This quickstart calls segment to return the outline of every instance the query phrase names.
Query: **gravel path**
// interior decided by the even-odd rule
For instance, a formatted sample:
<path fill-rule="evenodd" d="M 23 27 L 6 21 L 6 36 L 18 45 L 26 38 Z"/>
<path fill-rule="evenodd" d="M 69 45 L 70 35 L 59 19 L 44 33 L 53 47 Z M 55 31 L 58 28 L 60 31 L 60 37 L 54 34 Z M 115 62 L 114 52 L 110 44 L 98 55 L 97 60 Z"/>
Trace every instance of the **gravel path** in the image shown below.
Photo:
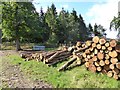
<path fill-rule="evenodd" d="M 2 81 L 2 87 L 4 88 L 8 87 L 9 88 L 17 88 L 15 87 L 22 88 L 52 88 L 52 86 L 48 84 L 43 82 L 43 81 L 38 80 L 34 81 L 30 81 L 30 79 L 25 75 L 24 74 L 20 69 L 19 65 L 11 65 L 9 61 L 10 60 L 6 60 L 8 59 L 4 57 L 11 55 L 12 54 L 18 54 L 17 52 L 10 50 L 6 50 L 8 51 L 0 51 L 0 58 L 1 56 L 0 60 L 2 65 L 1 70 L 0 74 L 1 73 L 0 77 Z"/>

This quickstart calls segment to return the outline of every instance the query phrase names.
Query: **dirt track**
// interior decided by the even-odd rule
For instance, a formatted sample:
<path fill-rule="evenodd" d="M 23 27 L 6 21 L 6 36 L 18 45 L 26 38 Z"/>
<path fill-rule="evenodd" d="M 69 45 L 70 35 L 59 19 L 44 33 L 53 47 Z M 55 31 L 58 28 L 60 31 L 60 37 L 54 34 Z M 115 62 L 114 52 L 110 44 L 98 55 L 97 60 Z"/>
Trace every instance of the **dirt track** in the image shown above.
<path fill-rule="evenodd" d="M 6 60 L 8 59 L 4 57 L 11 55 L 12 54 L 18 54 L 17 52 L 9 50 L 5 51 L 0 51 L 0 58 L 1 56 L 0 60 L 2 60 L 1 65 L 2 63 L 1 71 L 1 75 L 0 77 L 2 81 L 2 88 L 7 88 L 5 87 L 10 88 L 17 88 L 15 87 L 22 88 L 52 88 L 52 86 L 48 84 L 43 82 L 43 81 L 38 80 L 34 81 L 30 81 L 30 79 L 25 75 L 24 74 L 20 69 L 19 65 L 11 65 L 9 61 L 10 60 Z"/>

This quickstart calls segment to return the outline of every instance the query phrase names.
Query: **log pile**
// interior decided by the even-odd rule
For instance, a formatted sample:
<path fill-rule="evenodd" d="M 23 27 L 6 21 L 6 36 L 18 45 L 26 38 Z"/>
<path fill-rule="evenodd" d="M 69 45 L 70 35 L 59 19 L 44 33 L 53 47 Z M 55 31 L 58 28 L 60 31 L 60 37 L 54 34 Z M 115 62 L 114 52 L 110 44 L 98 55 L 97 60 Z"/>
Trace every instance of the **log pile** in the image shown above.
<path fill-rule="evenodd" d="M 57 63 L 65 60 L 71 56 L 71 52 L 70 52 L 66 49 L 62 50 L 57 50 L 45 52 L 45 51 L 35 53 L 33 52 L 24 52 L 20 53 L 20 56 L 25 59 L 25 61 L 35 60 L 39 62 L 43 62 L 43 63 L 48 65 L 49 66 L 53 65 Z"/>
<path fill-rule="evenodd" d="M 86 41 L 86 42 L 82 44 L 81 42 L 76 42 L 78 43 L 74 46 L 68 48 L 68 51 L 72 52 L 72 58 L 66 63 L 61 67 L 57 70 L 59 71 L 69 68 L 68 66 L 71 66 L 73 62 L 74 63 L 77 59 L 79 62 L 79 64 L 75 64 L 75 66 L 79 65 L 84 64 L 87 69 L 93 72 L 98 72 L 104 74 L 105 74 L 109 77 L 113 77 L 115 79 L 119 79 L 120 77 L 120 46 L 118 45 L 117 44 L 116 40 L 112 39 L 113 40 L 108 41 L 104 38 L 100 38 L 96 36 L 94 37 L 93 37 L 92 41 Z"/>
<path fill-rule="evenodd" d="M 89 70 L 93 72 L 99 72 L 105 74 L 109 77 L 114 77 L 112 78 L 119 79 L 120 77 L 120 54 L 117 50 L 116 48 L 117 44 L 116 40 L 112 39 L 113 40 L 108 41 L 104 38 L 100 38 L 96 36 L 94 38 L 93 36 L 92 42 L 89 44 L 91 44 L 89 48 L 84 51 L 82 55 L 85 61 L 85 67 Z"/>
<path fill-rule="evenodd" d="M 50 66 L 62 61 L 68 60 L 65 64 L 58 69 L 58 71 L 62 71 L 73 68 L 80 65 L 84 64 L 87 69 L 93 72 L 98 72 L 104 74 L 105 74 L 109 77 L 113 77 L 115 79 L 120 79 L 120 46 L 118 45 L 117 44 L 116 40 L 113 39 L 108 41 L 104 38 L 100 38 L 97 36 L 96 36 L 90 41 L 86 41 L 85 43 L 81 43 L 79 40 L 74 46 L 70 47 L 63 47 L 62 49 L 51 51 L 46 52 L 44 51 L 37 53 L 21 53 L 21 57 L 26 59 L 28 61 L 33 59 L 39 62 L 41 62 L 40 61 L 49 66 Z"/>
<path fill-rule="evenodd" d="M 82 65 L 85 61 L 84 60 L 82 54 L 87 48 L 89 48 L 90 45 L 88 40 L 86 43 L 87 44 L 82 44 L 82 43 L 78 41 L 75 46 L 70 47 L 69 46 L 68 51 L 72 54 L 69 60 L 62 66 L 58 69 L 58 71 L 62 71 L 74 68 L 74 67 Z"/>

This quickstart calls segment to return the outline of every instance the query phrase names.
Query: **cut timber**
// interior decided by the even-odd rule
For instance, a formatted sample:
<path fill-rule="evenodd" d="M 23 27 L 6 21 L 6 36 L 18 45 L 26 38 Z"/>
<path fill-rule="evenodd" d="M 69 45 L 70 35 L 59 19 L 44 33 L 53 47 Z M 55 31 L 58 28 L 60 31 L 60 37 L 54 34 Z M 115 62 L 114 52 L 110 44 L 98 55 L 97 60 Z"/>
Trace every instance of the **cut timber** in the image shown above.
<path fill-rule="evenodd" d="M 117 44 L 116 40 L 115 39 L 111 39 L 113 40 L 110 40 L 110 45 L 111 47 L 115 47 Z"/>
<path fill-rule="evenodd" d="M 101 44 L 97 44 L 96 48 L 97 46 L 97 49 L 101 49 Z"/>
<path fill-rule="evenodd" d="M 75 61 L 66 68 L 66 70 L 72 69 L 73 68 L 77 66 L 80 66 L 82 64 L 78 63 L 77 59 L 76 61 Z"/>
<path fill-rule="evenodd" d="M 108 65 L 110 64 L 110 61 L 109 60 L 105 60 L 105 64 Z"/>
<path fill-rule="evenodd" d="M 110 51 L 112 50 L 112 47 L 110 47 L 106 48 Z"/>
<path fill-rule="evenodd" d="M 102 45 L 106 43 L 106 42 L 105 38 L 101 38 L 99 41 L 100 44 Z"/>
<path fill-rule="evenodd" d="M 112 64 L 116 64 L 118 61 L 118 59 L 116 58 L 111 58 L 110 60 Z"/>
<path fill-rule="evenodd" d="M 79 48 L 78 50 L 74 51 L 74 53 L 78 53 L 82 51 L 87 49 L 89 47 L 85 47 L 83 48 Z"/>
<path fill-rule="evenodd" d="M 27 52 L 24 52 L 20 53 L 20 55 L 21 58 L 26 58 L 32 56 L 32 53 L 29 52 L 25 53 Z"/>
<path fill-rule="evenodd" d="M 120 80 L 120 72 L 118 75 L 118 76 Z"/>
<path fill-rule="evenodd" d="M 40 57 L 44 57 L 45 59 L 48 58 L 56 53 L 57 52 L 43 52 L 45 53 L 41 53 L 40 56 Z"/>
<path fill-rule="evenodd" d="M 90 50 L 88 49 L 86 49 L 85 52 L 86 54 L 90 54 Z"/>
<path fill-rule="evenodd" d="M 109 56 L 113 58 L 117 57 L 118 55 L 118 53 L 114 50 L 110 52 L 109 51 Z"/>
<path fill-rule="evenodd" d="M 82 54 L 83 53 L 78 53 L 76 54 L 78 58 L 79 57 L 81 59 L 83 59 Z"/>
<path fill-rule="evenodd" d="M 81 42 L 79 41 L 77 41 L 76 46 L 79 47 L 81 46 Z"/>
<path fill-rule="evenodd" d="M 110 69 L 114 69 L 115 68 L 114 64 L 110 64 L 109 67 Z"/>
<path fill-rule="evenodd" d="M 89 62 L 85 62 L 85 65 L 88 69 L 89 65 Z"/>
<path fill-rule="evenodd" d="M 94 52 L 94 54 L 97 55 L 98 53 L 98 51 L 95 47 Z"/>
<path fill-rule="evenodd" d="M 95 48 L 96 47 L 96 43 L 92 43 L 92 47 Z"/>
<path fill-rule="evenodd" d="M 91 46 L 92 42 L 90 41 L 86 41 L 85 44 L 87 47 Z"/>
<path fill-rule="evenodd" d="M 108 72 L 104 69 L 102 69 L 101 73 L 104 74 L 106 74 Z"/>
<path fill-rule="evenodd" d="M 65 58 L 69 58 L 66 56 L 64 57 L 60 57 L 55 59 L 51 62 L 45 62 L 45 64 L 47 64 L 49 66 L 53 65 L 57 63 L 65 60 Z"/>
<path fill-rule="evenodd" d="M 69 47 L 68 50 L 68 51 L 72 53 L 74 50 L 74 48 L 73 47 Z"/>
<path fill-rule="evenodd" d="M 82 44 L 83 49 L 85 46 L 85 44 Z"/>
<path fill-rule="evenodd" d="M 89 50 L 92 51 L 95 49 L 92 47 L 90 47 Z"/>
<path fill-rule="evenodd" d="M 120 52 L 120 45 L 116 45 L 115 49 L 119 54 Z"/>
<path fill-rule="evenodd" d="M 96 55 L 92 52 L 90 56 L 93 57 Z"/>
<path fill-rule="evenodd" d="M 114 74 L 119 74 L 120 70 L 116 68 L 115 68 L 112 70 Z"/>
<path fill-rule="evenodd" d="M 95 66 L 100 66 L 98 61 L 96 61 L 94 62 Z"/>
<path fill-rule="evenodd" d="M 49 61 L 48 60 L 47 58 L 45 61 L 46 64 L 51 63 L 53 63 L 50 65 L 55 64 L 59 62 L 64 60 L 70 56 L 71 55 L 64 55 L 66 56 L 62 56 L 56 57 L 53 59 Z"/>
<path fill-rule="evenodd" d="M 109 50 L 105 50 L 104 53 L 107 54 L 109 53 Z"/>
<path fill-rule="evenodd" d="M 52 61 L 54 58 L 59 57 L 60 57 L 60 54 L 64 55 L 67 51 L 65 50 L 63 51 L 61 51 L 57 52 L 51 56 L 49 56 L 51 57 L 47 59 L 47 62 Z M 69 53 L 69 52 L 68 51 L 68 53 Z"/>
<path fill-rule="evenodd" d="M 93 58 L 93 61 L 97 61 L 97 56 L 93 56 L 92 60 Z"/>
<path fill-rule="evenodd" d="M 22 58 L 26 58 L 25 54 L 23 53 L 21 53 L 20 56 Z"/>
<path fill-rule="evenodd" d="M 104 70 L 109 71 L 110 70 L 109 65 L 105 65 L 103 68 Z"/>
<path fill-rule="evenodd" d="M 80 59 L 77 55 L 77 60 L 76 61 L 77 65 L 81 65 L 82 62 L 81 57 Z"/>
<path fill-rule="evenodd" d="M 104 66 L 105 64 L 106 63 L 102 60 L 100 60 L 99 64 L 100 66 Z"/>
<path fill-rule="evenodd" d="M 113 77 L 114 79 L 118 80 L 119 78 L 117 74 L 114 74 Z"/>
<path fill-rule="evenodd" d="M 60 53 L 58 52 L 57 52 L 49 58 L 48 57 L 47 62 L 52 60 Z"/>
<path fill-rule="evenodd" d="M 97 71 L 101 71 L 103 69 L 100 67 L 101 66 L 97 67 Z"/>
<path fill-rule="evenodd" d="M 93 61 L 93 59 L 89 59 L 89 63 L 91 64 L 95 63 Z"/>
<path fill-rule="evenodd" d="M 92 41 L 95 43 L 98 43 L 99 42 L 99 38 L 100 37 L 97 36 L 93 37 Z"/>
<path fill-rule="evenodd" d="M 108 77 L 112 77 L 113 76 L 113 72 L 112 71 L 108 71 L 107 74 Z"/>
<path fill-rule="evenodd" d="M 90 59 L 91 58 L 90 55 L 87 55 L 87 58 Z"/>
<path fill-rule="evenodd" d="M 110 57 L 108 54 L 105 54 L 105 58 L 107 61 Z"/>
<path fill-rule="evenodd" d="M 90 71 L 95 73 L 96 72 L 96 68 L 95 65 L 91 64 L 90 64 L 88 68 Z"/>
<path fill-rule="evenodd" d="M 78 58 L 71 58 L 70 60 L 57 70 L 60 71 L 65 70 L 67 66 L 68 66 L 76 60 Z"/>
<path fill-rule="evenodd" d="M 105 53 L 103 52 L 105 51 L 101 50 L 98 52 Z"/>
<path fill-rule="evenodd" d="M 85 61 L 88 61 L 90 59 L 86 58 L 85 57 Z"/>
<path fill-rule="evenodd" d="M 105 45 L 107 47 L 109 47 L 110 43 L 109 45 L 109 42 L 106 42 Z"/>
<path fill-rule="evenodd" d="M 29 61 L 33 59 L 31 57 L 27 57 L 26 60 L 27 61 Z"/>
<path fill-rule="evenodd" d="M 82 55 L 85 59 L 86 57 L 86 53 L 83 53 Z"/>
<path fill-rule="evenodd" d="M 102 60 L 104 58 L 104 54 L 99 52 L 97 55 L 98 59 Z"/>
<path fill-rule="evenodd" d="M 120 68 L 120 62 L 118 62 L 117 64 L 116 62 L 116 66 L 119 70 Z"/>
<path fill-rule="evenodd" d="M 102 46 L 102 50 L 105 50 L 107 48 L 104 46 Z"/>

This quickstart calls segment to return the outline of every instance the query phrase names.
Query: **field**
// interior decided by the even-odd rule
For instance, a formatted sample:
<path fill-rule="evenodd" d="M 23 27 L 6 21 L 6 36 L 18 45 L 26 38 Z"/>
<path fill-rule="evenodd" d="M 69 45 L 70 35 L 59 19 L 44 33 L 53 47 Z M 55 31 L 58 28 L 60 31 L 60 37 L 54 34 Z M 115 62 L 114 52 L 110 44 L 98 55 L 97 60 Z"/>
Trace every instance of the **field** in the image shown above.
<path fill-rule="evenodd" d="M 93 73 L 87 70 L 86 69 L 84 65 L 74 68 L 73 69 L 62 72 L 58 72 L 57 69 L 67 61 L 67 60 L 61 63 L 59 63 L 52 67 L 49 67 L 44 64 L 41 62 L 37 62 L 33 60 L 31 61 L 25 61 L 21 58 L 20 57 L 16 52 L 13 52 L 17 54 L 11 54 L 13 53 L 8 54 L 2 58 L 2 71 L 7 66 L 3 64 L 6 62 L 9 63 L 11 65 L 19 66 L 21 71 L 25 74 L 23 75 L 26 76 L 30 81 L 34 81 L 39 80 L 44 82 L 52 86 L 52 87 L 59 88 L 120 88 L 120 81 L 118 81 L 112 78 L 110 78 L 105 75 L 99 73 Z M 9 87 L 6 82 L 2 80 L 3 82 L 2 87 Z M 8 51 L 4 51 L 4 53 L 10 52 Z M 48 50 L 50 50 L 49 48 Z"/>

